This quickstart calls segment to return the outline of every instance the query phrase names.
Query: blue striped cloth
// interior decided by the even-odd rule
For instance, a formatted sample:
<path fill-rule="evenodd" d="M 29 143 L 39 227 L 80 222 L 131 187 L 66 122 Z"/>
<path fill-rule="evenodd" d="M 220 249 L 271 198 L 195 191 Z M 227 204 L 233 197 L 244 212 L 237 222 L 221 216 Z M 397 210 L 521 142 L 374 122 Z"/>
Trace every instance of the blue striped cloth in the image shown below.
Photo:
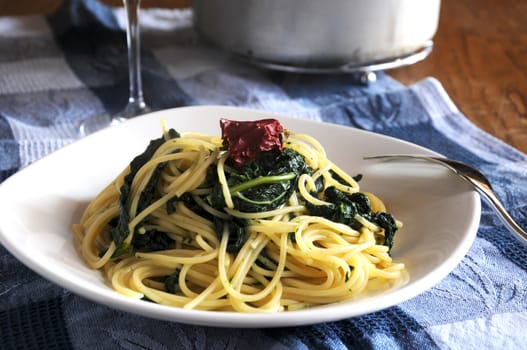
<path fill-rule="evenodd" d="M 484 202 L 480 228 L 472 248 L 454 271 L 432 289 L 404 303 L 375 313 L 331 323 L 278 329 L 222 329 L 187 325 L 154 320 L 112 309 L 77 296 L 45 280 L 21 264 L 4 248 L 0 246 L 0 349 L 245 349 L 514 349 L 525 348 L 527 340 L 527 249 L 516 241 Z M 506 206 L 523 226 L 527 227 L 527 156 L 478 129 L 461 114 L 437 80 L 429 78 L 407 88 L 381 72 L 376 83 L 361 87 L 353 76 L 308 76 L 264 71 L 230 60 L 221 53 L 201 44 L 191 28 L 191 11 L 152 10 L 143 12 L 143 76 L 146 101 L 154 110 L 189 105 L 219 104 L 241 106 L 366 129 L 413 142 L 475 166 L 487 174 Z M 49 17 L 32 16 L 16 18 L 0 17 L 0 181 L 14 174 L 21 168 L 79 138 L 76 130 L 82 121 L 90 119 L 102 122 L 124 107 L 128 98 L 126 50 L 122 11 L 108 8 L 95 1 L 71 0 Z"/>

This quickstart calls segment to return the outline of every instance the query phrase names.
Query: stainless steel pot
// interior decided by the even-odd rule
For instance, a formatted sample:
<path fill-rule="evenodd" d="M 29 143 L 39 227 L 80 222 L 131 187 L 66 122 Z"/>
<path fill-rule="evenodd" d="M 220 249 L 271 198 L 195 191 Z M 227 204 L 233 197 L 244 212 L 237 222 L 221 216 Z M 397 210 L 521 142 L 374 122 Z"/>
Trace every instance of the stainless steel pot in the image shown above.
<path fill-rule="evenodd" d="M 440 0 L 193 0 L 194 20 L 197 31 L 209 42 L 230 52 L 254 60 L 278 65 L 324 67 L 336 67 L 348 64 L 367 64 L 393 58 L 404 56 L 423 48 L 435 34 L 438 24 Z"/>

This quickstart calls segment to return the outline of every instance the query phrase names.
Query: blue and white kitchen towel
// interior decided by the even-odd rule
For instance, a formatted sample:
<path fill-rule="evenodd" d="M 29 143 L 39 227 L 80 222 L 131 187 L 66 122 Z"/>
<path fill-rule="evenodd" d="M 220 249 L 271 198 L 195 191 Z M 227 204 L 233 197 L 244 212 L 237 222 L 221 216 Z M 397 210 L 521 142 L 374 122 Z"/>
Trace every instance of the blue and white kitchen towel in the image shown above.
<path fill-rule="evenodd" d="M 201 327 L 148 319 L 93 303 L 45 280 L 21 264 L 4 248 L 0 246 L 0 349 L 359 349 L 518 349 L 527 347 L 527 250 L 516 241 L 484 202 L 479 232 L 473 245 L 458 267 L 434 288 L 402 304 L 368 315 L 325 324 L 277 329 L 238 329 Z M 146 100 L 154 110 L 189 105 L 235 105 L 361 128 L 407 140 L 476 166 L 487 174 L 506 206 L 523 226 L 527 227 L 527 156 L 478 129 L 466 119 L 451 101 L 439 82 L 432 77 L 407 88 L 381 72 L 376 83 L 359 86 L 352 76 L 306 76 L 259 70 L 231 60 L 216 50 L 202 46 L 192 29 L 191 10 L 152 10 L 143 12 L 143 78 Z M 0 182 L 34 161 L 78 138 L 77 127 L 83 120 L 114 114 L 126 105 L 128 89 L 125 37 L 121 10 L 110 9 L 95 1 L 71 0 L 49 17 L 0 17 Z"/>

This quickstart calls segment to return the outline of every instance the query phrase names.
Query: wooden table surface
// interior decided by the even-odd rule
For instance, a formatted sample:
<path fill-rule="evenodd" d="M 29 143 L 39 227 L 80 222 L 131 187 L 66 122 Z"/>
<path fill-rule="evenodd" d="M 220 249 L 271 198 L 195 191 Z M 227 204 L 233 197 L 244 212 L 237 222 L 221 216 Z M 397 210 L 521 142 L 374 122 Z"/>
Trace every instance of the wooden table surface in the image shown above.
<path fill-rule="evenodd" d="M 461 112 L 480 128 L 527 154 L 527 0 L 442 0 L 440 19 L 432 53 L 425 60 L 414 65 L 396 69 L 388 72 L 394 78 L 406 84 L 411 84 L 431 75 L 438 79 Z"/>

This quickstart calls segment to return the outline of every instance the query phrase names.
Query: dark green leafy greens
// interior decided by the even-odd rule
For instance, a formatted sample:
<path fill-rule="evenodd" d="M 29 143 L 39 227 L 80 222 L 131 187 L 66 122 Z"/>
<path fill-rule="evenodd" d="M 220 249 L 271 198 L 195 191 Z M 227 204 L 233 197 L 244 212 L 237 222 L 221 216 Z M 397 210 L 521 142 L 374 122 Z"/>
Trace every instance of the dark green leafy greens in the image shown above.
<path fill-rule="evenodd" d="M 329 202 L 329 205 L 315 205 L 307 202 L 306 205 L 311 215 L 320 216 L 328 219 L 332 221 L 345 224 L 355 229 L 361 228 L 362 224 L 355 219 L 355 215 L 365 216 L 370 214 L 370 203 L 368 197 L 362 193 L 359 192 L 351 194 L 346 193 L 339 190 L 334 187 L 328 187 L 323 193 L 325 198 L 324 201 Z"/>
<path fill-rule="evenodd" d="M 381 244 L 386 246 L 391 249 L 393 244 L 394 237 L 398 228 L 396 222 L 394 218 L 391 214 L 384 212 L 379 212 L 377 213 L 372 213 L 370 219 L 375 223 L 384 229 L 384 236 L 379 238 Z"/>
<path fill-rule="evenodd" d="M 119 256 L 127 252 L 134 250 L 134 242 L 140 242 L 137 248 L 149 250 L 155 250 L 149 246 L 144 242 L 158 242 L 160 234 L 155 232 L 156 238 L 143 237 L 138 240 L 132 238 L 132 247 L 124 242 L 130 233 L 128 226 L 130 219 L 129 211 L 131 202 L 130 191 L 133 180 L 139 169 L 149 161 L 157 150 L 165 141 L 165 137 L 163 137 L 151 140 L 145 151 L 134 158 L 130 164 L 130 171 L 124 178 L 124 182 L 120 189 L 119 208 L 119 216 L 116 224 L 110 231 L 112 239 L 117 248 L 114 257 Z M 155 200 L 155 189 L 161 173 L 166 164 L 162 163 L 157 166 L 145 189 L 140 196 L 140 201 L 138 207 L 139 211 L 147 207 Z M 169 138 L 176 138 L 180 137 L 179 133 L 173 129 L 168 130 Z M 142 234 L 149 236 L 154 233 L 147 232 Z M 142 226 L 139 224 L 137 230 Z"/>
<path fill-rule="evenodd" d="M 143 233 L 136 233 L 133 238 L 132 242 L 132 246 L 135 251 L 139 251 L 144 252 L 164 250 L 168 249 L 172 244 L 173 240 L 169 238 L 167 234 L 163 232 L 155 230 L 150 230 Z"/>
<path fill-rule="evenodd" d="M 216 233 L 219 239 L 221 239 L 224 232 L 228 232 L 227 252 L 232 253 L 237 253 L 246 241 L 246 234 L 245 229 L 246 223 L 244 220 L 233 218 L 230 220 L 223 220 L 219 218 L 215 217 L 214 220 L 214 224 Z"/>
<path fill-rule="evenodd" d="M 173 273 L 165 277 L 163 282 L 164 282 L 165 291 L 169 293 L 175 294 L 179 289 L 179 284 L 178 279 L 179 281 L 180 270 L 177 270 Z"/>
<path fill-rule="evenodd" d="M 312 171 L 305 162 L 303 156 L 296 151 L 286 148 L 282 152 L 274 150 L 262 153 L 254 160 L 238 168 L 233 168 L 233 172 L 229 174 L 228 181 L 229 188 L 235 208 L 244 212 L 258 212 L 276 209 L 287 201 L 295 189 L 299 175 L 303 173 L 311 173 Z M 219 181 L 217 181 L 214 186 L 210 201 L 211 205 L 221 211 L 225 206 L 225 201 Z"/>
<path fill-rule="evenodd" d="M 235 209 L 245 212 L 258 212 L 276 209 L 285 203 L 290 197 L 295 189 L 299 174 L 313 172 L 305 162 L 303 156 L 289 148 L 282 151 L 274 150 L 262 153 L 255 159 L 238 168 L 233 167 L 233 172 L 228 174 L 228 185 Z M 232 253 L 237 252 L 245 242 L 246 238 L 245 230 L 246 222 L 240 219 L 222 220 L 215 217 L 214 222 L 217 235 L 220 239 L 225 229 L 229 234 L 227 250 Z M 221 185 L 217 179 L 215 180 L 212 193 L 208 199 L 211 205 L 219 210 L 223 210 L 226 206 Z"/>
<path fill-rule="evenodd" d="M 335 222 L 342 223 L 347 225 L 354 229 L 359 229 L 363 225 L 355 218 L 358 215 L 380 226 L 384 230 L 384 234 L 376 236 L 377 242 L 386 246 L 391 249 L 394 236 L 398 228 L 395 219 L 391 214 L 383 212 L 372 212 L 369 199 L 365 194 L 358 192 L 350 194 L 339 190 L 331 186 L 322 192 L 322 196 L 329 205 L 315 205 L 307 202 L 306 205 L 311 215 L 321 216 Z M 312 195 L 319 197 L 318 192 Z"/>

